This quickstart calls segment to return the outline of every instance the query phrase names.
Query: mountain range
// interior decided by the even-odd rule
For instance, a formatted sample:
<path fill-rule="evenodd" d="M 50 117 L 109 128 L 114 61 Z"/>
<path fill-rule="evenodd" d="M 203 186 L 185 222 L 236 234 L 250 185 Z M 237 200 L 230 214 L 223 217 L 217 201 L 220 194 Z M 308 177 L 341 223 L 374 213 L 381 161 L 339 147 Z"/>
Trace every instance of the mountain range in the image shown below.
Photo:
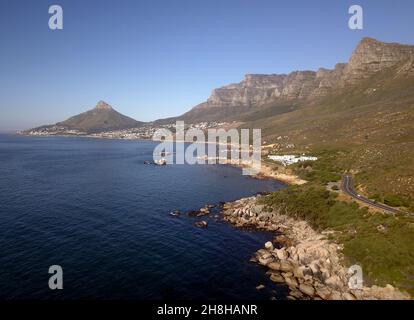
<path fill-rule="evenodd" d="M 394 80 L 414 76 L 414 46 L 382 42 L 369 38 L 363 38 L 354 51 L 348 63 L 338 63 L 333 70 L 322 68 L 316 71 L 295 71 L 289 74 L 247 74 L 242 82 L 214 89 L 208 100 L 199 104 L 181 116 L 153 121 L 154 124 L 169 123 L 179 120 L 196 123 L 206 121 L 236 121 L 245 122 L 251 120 L 255 120 L 263 114 L 263 118 L 293 111 L 302 106 L 308 106 L 320 102 L 333 95 L 339 95 L 353 88 L 357 89 L 357 85 L 374 76 L 387 71 L 392 71 Z M 105 102 L 101 101 L 93 109 L 56 124 L 56 126 L 92 133 L 136 127 L 143 125 L 144 123 L 125 116 L 116 111 Z"/>
<path fill-rule="evenodd" d="M 231 84 L 214 90 L 208 100 L 196 106 L 181 116 L 144 123 L 122 115 L 102 101 L 92 110 L 51 126 L 45 126 L 26 131 L 28 134 L 43 131 L 57 133 L 73 130 L 78 133 L 97 133 L 110 130 L 117 130 L 143 126 L 155 126 L 182 120 L 191 123 L 210 121 L 231 123 L 234 127 L 253 128 L 262 128 L 263 144 L 273 145 L 278 152 L 317 152 L 328 150 L 335 155 L 333 162 L 339 171 L 353 171 L 358 188 L 373 194 L 398 194 L 410 200 L 414 209 L 414 140 L 414 46 L 382 42 L 369 38 L 364 38 L 359 43 L 347 63 L 338 63 L 333 70 L 321 69 L 314 71 L 295 71 L 289 74 L 270 74 L 266 75 L 248 74 L 241 83 Z"/>
<path fill-rule="evenodd" d="M 243 116 L 262 108 L 280 106 L 283 110 L 290 111 L 285 105 L 295 106 L 301 104 L 311 104 L 333 94 L 338 94 L 349 88 L 358 84 L 380 72 L 394 68 L 396 76 L 414 75 L 414 46 L 404 45 L 393 43 L 385 43 L 369 38 L 364 38 L 355 49 L 348 63 L 338 63 L 333 70 L 321 68 L 317 71 L 295 71 L 289 74 L 247 74 L 242 82 L 225 86 L 214 90 L 208 100 L 196 106 L 191 110 L 177 118 L 189 121 L 198 121 L 202 119 L 212 121 L 229 119 L 234 120 L 240 120 Z"/>

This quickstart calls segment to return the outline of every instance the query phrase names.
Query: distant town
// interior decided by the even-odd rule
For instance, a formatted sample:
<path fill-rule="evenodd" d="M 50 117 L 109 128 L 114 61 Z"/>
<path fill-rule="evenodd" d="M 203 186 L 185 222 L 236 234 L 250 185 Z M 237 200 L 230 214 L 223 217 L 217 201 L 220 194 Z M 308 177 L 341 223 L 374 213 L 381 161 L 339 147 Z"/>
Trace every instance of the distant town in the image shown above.
<path fill-rule="evenodd" d="M 119 130 L 112 130 L 95 133 L 89 133 L 76 129 L 68 129 L 67 127 L 58 125 L 58 124 L 50 126 L 45 126 L 21 132 L 18 133 L 32 136 L 77 136 L 99 138 L 114 139 L 137 140 L 143 140 L 152 139 L 156 131 L 160 129 L 167 129 L 173 131 L 175 130 L 175 123 L 163 124 L 163 125 L 148 123 L 138 127 Z M 186 124 L 185 129 L 196 129 L 205 130 L 213 128 L 220 128 L 229 125 L 229 123 L 211 121 L 213 122 L 202 122 L 191 124 Z"/>

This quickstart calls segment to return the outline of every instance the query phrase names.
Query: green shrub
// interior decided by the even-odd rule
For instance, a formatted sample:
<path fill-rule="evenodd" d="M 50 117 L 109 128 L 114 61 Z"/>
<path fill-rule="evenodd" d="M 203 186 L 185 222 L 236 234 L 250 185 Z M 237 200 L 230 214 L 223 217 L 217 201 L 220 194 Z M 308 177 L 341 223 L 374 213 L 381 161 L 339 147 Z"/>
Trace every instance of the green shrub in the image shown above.
<path fill-rule="evenodd" d="M 414 252 L 413 248 L 414 238 L 414 223 L 412 218 L 401 216 L 395 217 L 391 215 L 370 212 L 365 208 L 360 208 L 356 202 L 349 203 L 336 200 L 336 194 L 329 191 L 323 186 L 313 183 L 300 186 L 292 186 L 278 191 L 260 199 L 261 203 L 265 204 L 267 208 L 281 209 L 284 214 L 303 220 L 308 221 L 315 230 L 323 230 L 328 229 L 336 231 L 333 240 L 343 244 L 345 257 L 348 264 L 361 264 L 364 274 L 368 282 L 383 285 L 389 283 L 405 289 L 412 294 L 414 293 Z"/>
<path fill-rule="evenodd" d="M 321 150 L 319 151 L 315 151 L 311 154 L 318 157 L 318 161 L 307 161 L 300 163 L 295 164 L 291 166 L 296 174 L 301 178 L 308 181 L 317 182 L 321 184 L 326 184 L 330 182 L 335 182 L 340 180 L 342 176 L 338 173 L 344 171 L 338 163 L 337 159 L 340 158 L 340 151 Z"/>
<path fill-rule="evenodd" d="M 372 200 L 374 200 L 378 202 L 382 202 L 383 201 L 381 195 L 377 193 L 370 195 L 367 197 Z"/>
<path fill-rule="evenodd" d="M 389 194 L 384 196 L 384 203 L 390 206 L 395 207 L 408 206 L 409 204 L 407 200 L 403 197 L 398 195 L 393 194 Z"/>

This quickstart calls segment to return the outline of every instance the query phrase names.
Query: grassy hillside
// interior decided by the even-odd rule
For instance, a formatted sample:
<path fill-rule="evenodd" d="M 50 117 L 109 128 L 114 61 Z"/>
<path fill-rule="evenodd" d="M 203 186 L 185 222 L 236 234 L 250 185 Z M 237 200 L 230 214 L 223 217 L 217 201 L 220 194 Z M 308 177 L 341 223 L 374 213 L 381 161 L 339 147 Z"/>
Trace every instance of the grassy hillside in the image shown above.
<path fill-rule="evenodd" d="M 317 103 L 309 105 L 304 104 L 290 112 L 269 117 L 264 110 L 260 111 L 265 115 L 245 122 L 241 127 L 262 128 L 262 137 L 268 144 L 276 143 L 280 153 L 305 152 L 316 154 L 326 153 L 322 158 L 329 153 L 329 160 L 339 173 L 349 171 L 353 173 L 360 192 L 377 200 L 407 207 L 414 212 L 414 77 L 398 76 L 394 68 L 378 74 L 355 87 L 347 88 Z"/>
<path fill-rule="evenodd" d="M 300 219 L 306 220 L 317 230 L 333 230 L 332 238 L 344 246 L 345 263 L 349 265 L 358 264 L 362 266 L 367 283 L 384 285 L 390 283 L 414 295 L 414 251 L 412 250 L 414 241 L 414 221 L 412 217 L 400 215 L 395 216 L 376 212 L 371 212 L 355 203 L 344 202 L 337 198 L 336 194 L 327 190 L 326 183 L 333 181 L 338 181 L 344 171 L 353 173 L 359 192 L 375 200 L 413 212 L 414 206 L 414 77 L 397 75 L 395 68 L 378 74 L 355 87 L 347 88 L 317 103 L 302 105 L 290 112 L 273 116 L 253 119 L 242 125 L 254 128 L 263 128 L 263 135 L 268 144 L 276 144 L 273 153 L 309 153 L 318 157 L 316 162 L 306 162 L 290 166 L 292 170 L 302 178 L 309 181 L 307 185 L 290 187 L 267 196 L 263 201 L 269 207 L 286 209 L 286 213 Z"/>

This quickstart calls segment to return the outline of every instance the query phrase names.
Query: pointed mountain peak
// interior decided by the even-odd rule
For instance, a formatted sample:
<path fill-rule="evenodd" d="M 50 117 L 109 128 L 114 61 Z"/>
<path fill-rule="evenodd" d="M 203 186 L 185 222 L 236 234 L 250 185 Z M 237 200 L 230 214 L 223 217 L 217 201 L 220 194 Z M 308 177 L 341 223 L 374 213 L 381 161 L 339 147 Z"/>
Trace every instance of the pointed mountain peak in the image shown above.
<path fill-rule="evenodd" d="M 112 110 L 112 107 L 110 105 L 103 101 L 99 101 L 96 106 L 95 109 L 102 110 Z"/>

